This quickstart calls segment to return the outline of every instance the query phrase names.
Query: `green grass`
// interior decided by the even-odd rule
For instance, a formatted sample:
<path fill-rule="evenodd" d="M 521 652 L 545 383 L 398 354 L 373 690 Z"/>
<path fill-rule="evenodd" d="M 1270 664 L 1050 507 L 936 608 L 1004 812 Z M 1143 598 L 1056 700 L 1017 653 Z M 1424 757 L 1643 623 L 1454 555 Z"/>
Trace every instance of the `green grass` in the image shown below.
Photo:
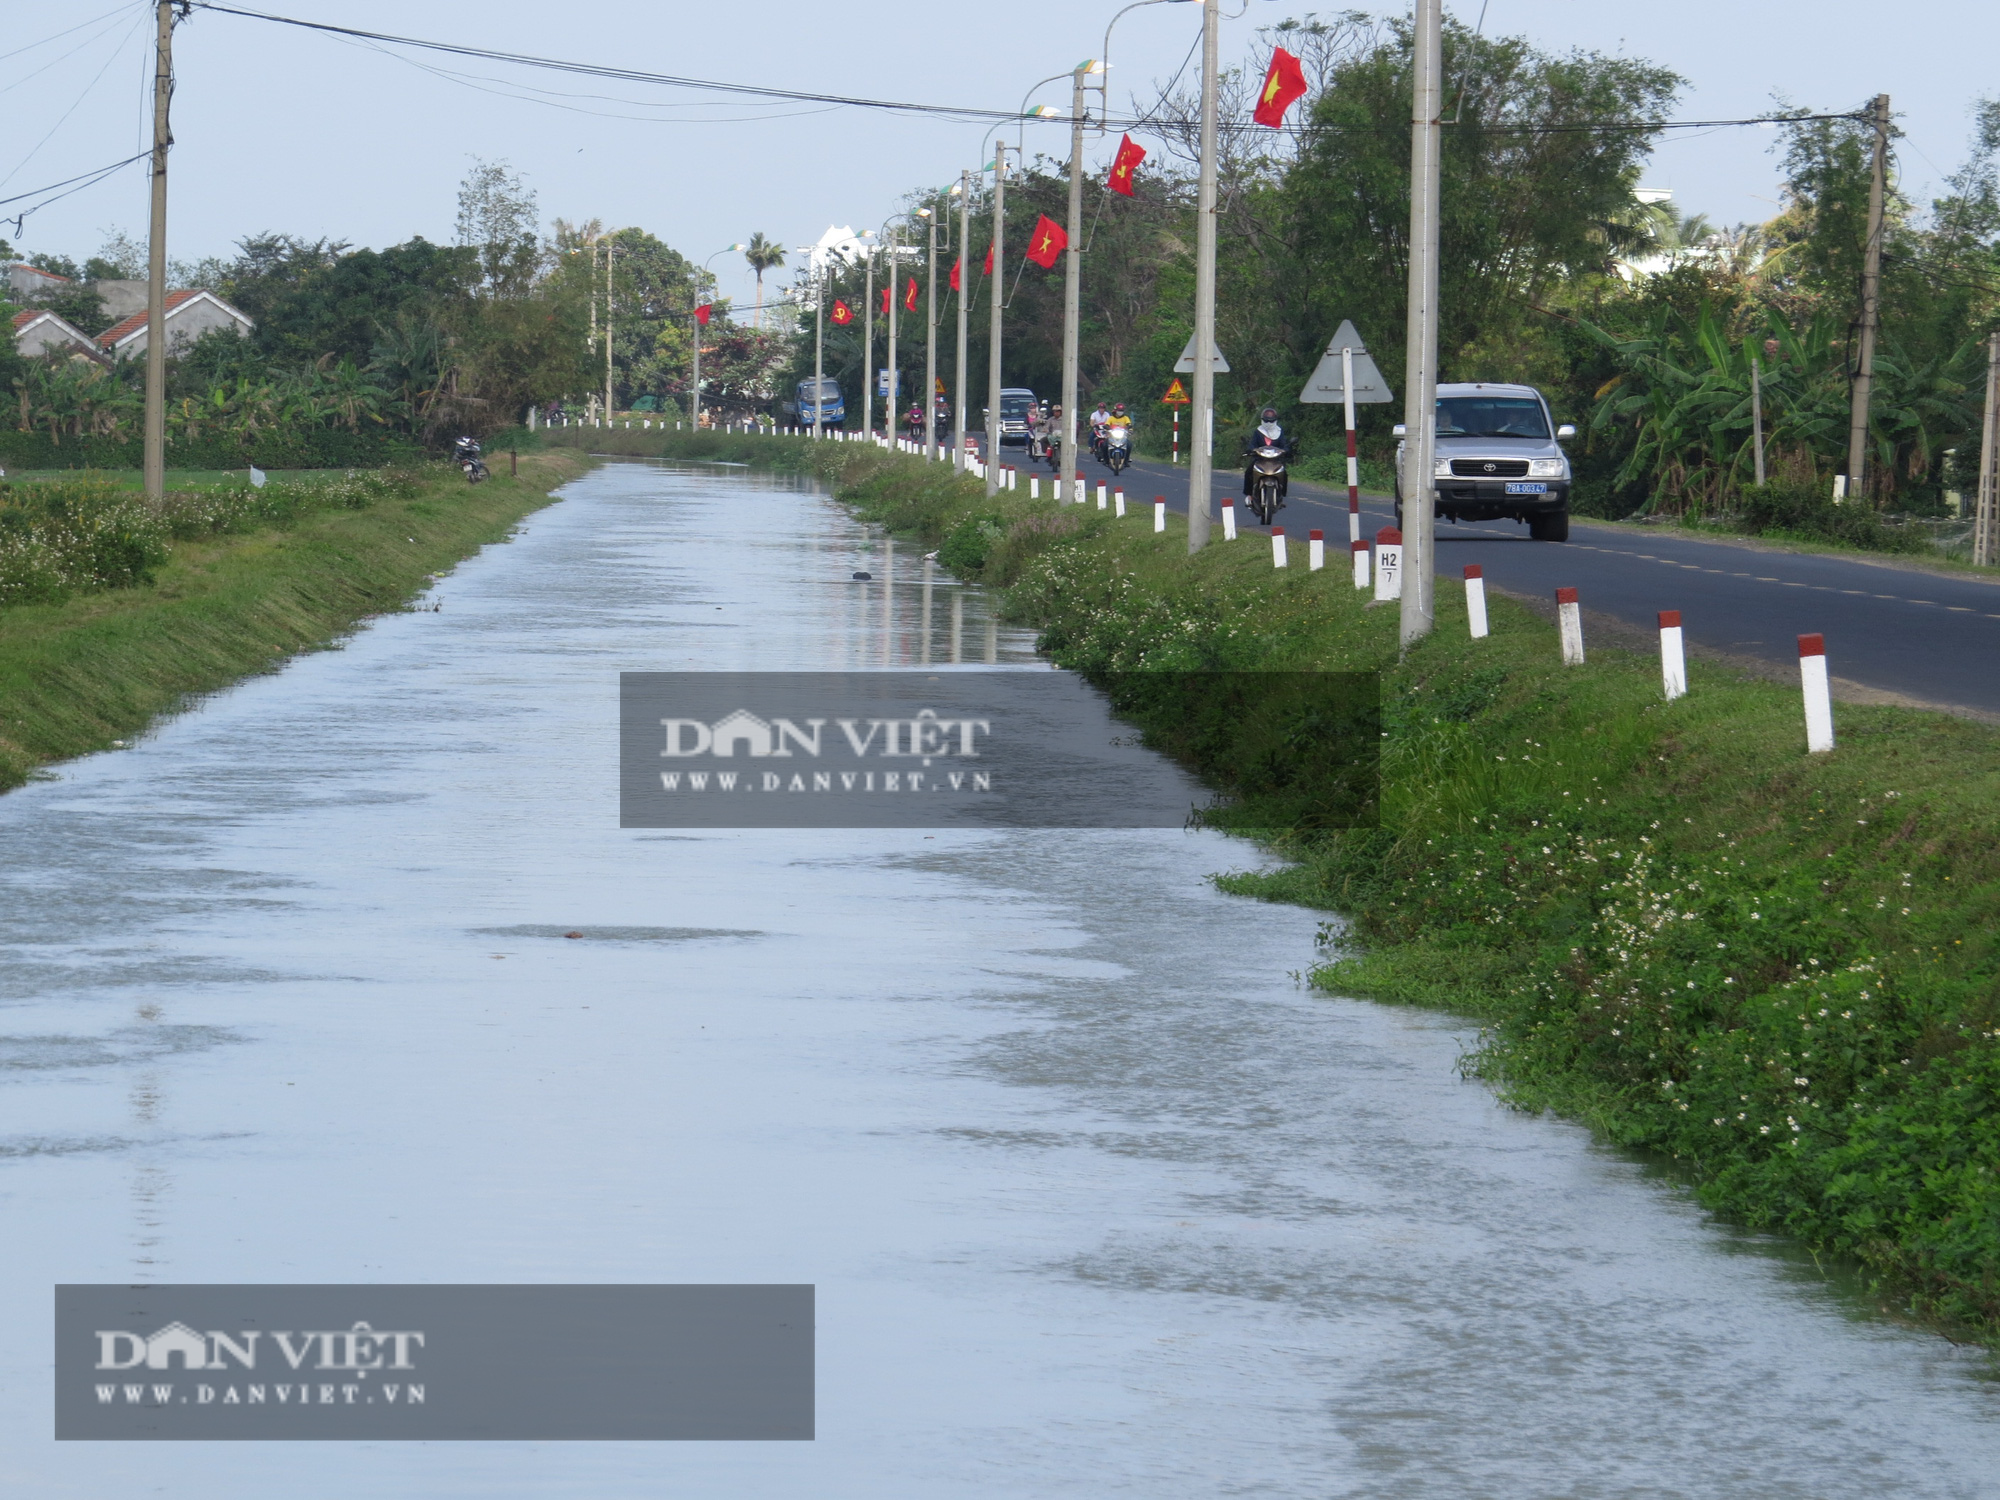
<path fill-rule="evenodd" d="M 63 470 L 8 469 L 5 478 L 16 483 L 43 480 L 71 482 L 86 480 L 97 481 L 136 491 L 143 490 L 143 472 L 131 469 Z M 169 490 L 249 483 L 247 468 L 229 470 L 169 469 L 165 471 L 165 487 Z M 314 469 L 280 470 L 267 471 L 269 479 L 298 482 L 339 476 L 348 471 L 340 469 Z"/>
<path fill-rule="evenodd" d="M 455 472 L 441 472 L 410 499 L 381 500 L 363 509 L 311 510 L 286 527 L 179 542 L 145 585 L 77 595 L 59 604 L 20 604 L 0 610 L 0 791 L 19 784 L 46 763 L 105 748 L 115 739 L 130 738 L 189 698 L 282 663 L 294 653 L 324 647 L 367 616 L 400 607 L 440 572 L 506 534 L 521 517 L 547 502 L 547 492 L 586 466 L 575 454 L 553 454 L 523 461 L 521 475 L 468 487 Z"/>
<path fill-rule="evenodd" d="M 1909 709 L 1841 705 L 1835 753 L 1807 755 L 1798 690 L 1695 660 L 1687 698 L 1662 702 L 1655 660 L 1596 650 L 1583 667 L 1562 667 L 1553 626 L 1503 598 L 1491 601 L 1492 637 L 1470 641 L 1460 588 L 1440 587 L 1436 633 L 1399 655 L 1396 612 L 1357 595 L 1344 569 L 1275 571 L 1261 536 L 1187 555 L 1182 522 L 1156 537 L 1150 520 L 997 496 L 932 466 L 862 446 L 704 436 L 665 445 L 665 452 L 817 471 L 863 514 L 936 545 L 962 573 L 1005 589 L 1008 609 L 1038 626 L 1052 659 L 1098 680 L 1132 669 L 1380 669 L 1384 711 L 1380 826 L 1328 834 L 1287 829 L 1250 797 L 1230 815 L 1290 861 L 1281 872 L 1219 876 L 1224 890 L 1338 911 L 1312 982 L 1323 990 L 1470 1013 L 1486 1027 L 1468 1066 L 1518 1106 L 1583 1120 L 1610 1141 L 1672 1157 L 1715 1211 L 1857 1260 L 1923 1317 L 2000 1337 L 2000 734 L 1985 726 Z"/>

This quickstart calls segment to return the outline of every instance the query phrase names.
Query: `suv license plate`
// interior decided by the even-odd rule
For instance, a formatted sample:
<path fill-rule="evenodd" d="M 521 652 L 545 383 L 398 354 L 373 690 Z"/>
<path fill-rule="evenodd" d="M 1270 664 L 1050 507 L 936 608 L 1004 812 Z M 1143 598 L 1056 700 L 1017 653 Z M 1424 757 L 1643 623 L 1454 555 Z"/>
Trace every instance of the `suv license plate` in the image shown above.
<path fill-rule="evenodd" d="M 1508 482 L 1505 486 L 1505 493 L 1509 495 L 1541 495 L 1547 493 L 1547 483 L 1535 482 Z"/>

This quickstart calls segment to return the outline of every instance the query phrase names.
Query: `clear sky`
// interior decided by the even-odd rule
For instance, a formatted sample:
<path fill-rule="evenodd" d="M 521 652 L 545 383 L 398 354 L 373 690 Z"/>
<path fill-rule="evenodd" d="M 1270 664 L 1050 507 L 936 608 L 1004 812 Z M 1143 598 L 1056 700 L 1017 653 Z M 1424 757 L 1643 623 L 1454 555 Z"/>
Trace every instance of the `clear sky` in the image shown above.
<path fill-rule="evenodd" d="M 644 226 L 697 261 L 758 229 L 793 246 L 811 242 L 830 224 L 876 225 L 912 186 L 947 181 L 975 160 L 982 126 L 845 109 L 752 105 L 432 57 L 469 81 L 440 76 L 368 45 L 200 11 L 179 33 L 171 252 L 183 260 L 226 251 L 240 235 L 269 229 L 380 246 L 410 237 L 450 238 L 456 185 L 474 156 L 510 161 L 538 191 L 543 215 Z M 245 7 L 392 33 L 687 75 L 859 95 L 1013 109 L 1036 81 L 1098 54 L 1116 1 L 1014 0 L 999 8 L 944 3 L 929 9 L 779 0 L 734 6 L 653 0 L 243 0 Z M 1849 108 L 1886 89 L 1904 129 L 1902 184 L 1921 203 L 1964 158 L 1974 97 L 2000 91 L 2000 5 L 1986 0 L 1906 0 L 1892 8 L 1846 0 L 1594 0 L 1489 0 L 1486 31 L 1527 36 L 1543 48 L 1617 51 L 1668 65 L 1690 80 L 1678 116 L 1694 120 L 1761 113 L 1776 94 L 1818 109 Z M 0 135 L 1 198 L 141 151 L 148 138 L 150 0 L 0 0 L 0 95 L 7 127 Z M 1663 144 L 1645 181 L 1724 224 L 1768 217 L 1777 197 L 1770 132 L 1735 128 Z M 14 244 L 84 256 L 115 226 L 142 238 L 146 218 L 144 169 L 136 167 L 39 212 Z M 1200 29 L 1196 5 L 1167 3 L 1132 11 L 1112 40 L 1114 107 L 1180 67 Z M 1224 58 L 1241 58 L 1259 27 L 1305 10 L 1278 0 L 1233 0 L 1248 9 L 1224 26 Z M 738 256 L 718 257 L 724 291 L 747 303 L 751 281 Z M 1029 147 L 1061 152 L 1062 128 L 1028 126 Z M 104 18 L 49 45 L 15 51 L 99 15 Z M 1477 22 L 1478 0 L 1459 0 L 1452 13 Z M 1035 97 L 1061 103 L 1053 85 Z"/>

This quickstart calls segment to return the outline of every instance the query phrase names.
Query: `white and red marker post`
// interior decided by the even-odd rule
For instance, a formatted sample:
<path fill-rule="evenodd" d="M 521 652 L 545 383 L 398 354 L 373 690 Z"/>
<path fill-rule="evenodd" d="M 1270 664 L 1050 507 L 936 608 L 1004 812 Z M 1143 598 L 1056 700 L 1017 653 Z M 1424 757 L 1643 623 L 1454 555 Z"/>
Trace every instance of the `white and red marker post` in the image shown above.
<path fill-rule="evenodd" d="M 1365 590 L 1369 588 L 1371 580 L 1371 562 L 1369 544 L 1357 537 L 1350 542 L 1354 585 L 1357 590 Z"/>
<path fill-rule="evenodd" d="M 1394 527 L 1384 527 L 1377 531 L 1374 555 L 1374 586 L 1376 602 L 1400 600 L 1402 592 L 1403 539 L 1400 530 Z"/>
<path fill-rule="evenodd" d="M 1271 531 L 1273 566 L 1279 570 L 1288 566 L 1286 537 L 1282 527 L 1273 527 Z"/>
<path fill-rule="evenodd" d="M 1237 530 L 1235 509 L 1233 499 L 1225 498 L 1221 505 L 1221 513 L 1224 539 L 1231 542 L 1237 538 Z"/>
<path fill-rule="evenodd" d="M 1079 471 L 1074 474 L 1074 499 L 1076 504 L 1081 505 L 1085 504 L 1087 498 L 1086 483 L 1084 475 Z"/>
<path fill-rule="evenodd" d="M 1350 543 L 1360 540 L 1360 515 L 1358 493 L 1358 461 L 1355 408 L 1353 396 L 1353 352 L 1351 348 L 1343 348 L 1343 397 L 1346 437 L 1346 468 L 1347 476 Z"/>
<path fill-rule="evenodd" d="M 1574 587 L 1561 587 L 1556 590 L 1562 661 L 1565 666 L 1582 665 L 1585 658 L 1578 592 Z"/>
<path fill-rule="evenodd" d="M 1670 702 L 1688 694 L 1683 631 L 1680 610 L 1671 610 L 1658 613 L 1663 691 L 1665 699 Z"/>
<path fill-rule="evenodd" d="M 1798 636 L 1798 646 L 1809 754 L 1831 752 L 1835 745 L 1829 681 L 1823 634 L 1813 633 Z"/>
<path fill-rule="evenodd" d="M 1107 486 L 1100 481 L 1096 486 L 1096 509 L 1103 510 L 1107 508 Z"/>
<path fill-rule="evenodd" d="M 1308 532 L 1308 563 L 1309 571 L 1318 571 L 1324 569 L 1325 553 L 1324 532 L 1315 528 Z"/>
<path fill-rule="evenodd" d="M 1114 491 L 1114 507 L 1116 517 L 1123 518 L 1126 514 L 1124 490 L 1120 487 Z"/>
<path fill-rule="evenodd" d="M 1154 532 L 1159 533 L 1166 531 L 1166 502 L 1163 496 L 1156 496 L 1154 504 Z"/>
<path fill-rule="evenodd" d="M 1473 640 L 1485 638 L 1489 635 L 1489 627 L 1482 565 L 1470 564 L 1464 566 L 1464 581 L 1470 636 Z"/>

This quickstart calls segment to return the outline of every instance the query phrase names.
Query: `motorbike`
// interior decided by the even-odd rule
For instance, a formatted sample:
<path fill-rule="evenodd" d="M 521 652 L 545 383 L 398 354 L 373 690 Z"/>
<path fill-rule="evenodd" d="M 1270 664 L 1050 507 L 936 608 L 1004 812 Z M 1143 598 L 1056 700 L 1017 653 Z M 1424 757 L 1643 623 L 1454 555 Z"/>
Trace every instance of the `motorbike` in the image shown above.
<path fill-rule="evenodd" d="M 483 461 L 481 447 L 476 439 L 466 436 L 457 440 L 454 446 L 454 460 L 465 474 L 469 483 L 476 484 L 490 476 Z"/>
<path fill-rule="evenodd" d="M 1091 430 L 1091 453 L 1100 462 L 1107 462 L 1107 427 L 1093 423 Z"/>
<path fill-rule="evenodd" d="M 1043 431 L 1037 428 L 1030 428 L 1027 445 L 1027 457 L 1031 463 L 1049 459 L 1051 455 L 1052 445 Z"/>
<path fill-rule="evenodd" d="M 1107 432 L 1105 444 L 1105 461 L 1114 475 L 1120 474 L 1130 459 L 1130 429 L 1122 427 L 1114 427 Z"/>
<path fill-rule="evenodd" d="M 1284 503 L 1283 496 L 1287 486 L 1287 449 L 1266 445 L 1251 450 L 1251 464 L 1254 492 L 1246 497 L 1260 524 L 1268 527 Z"/>

